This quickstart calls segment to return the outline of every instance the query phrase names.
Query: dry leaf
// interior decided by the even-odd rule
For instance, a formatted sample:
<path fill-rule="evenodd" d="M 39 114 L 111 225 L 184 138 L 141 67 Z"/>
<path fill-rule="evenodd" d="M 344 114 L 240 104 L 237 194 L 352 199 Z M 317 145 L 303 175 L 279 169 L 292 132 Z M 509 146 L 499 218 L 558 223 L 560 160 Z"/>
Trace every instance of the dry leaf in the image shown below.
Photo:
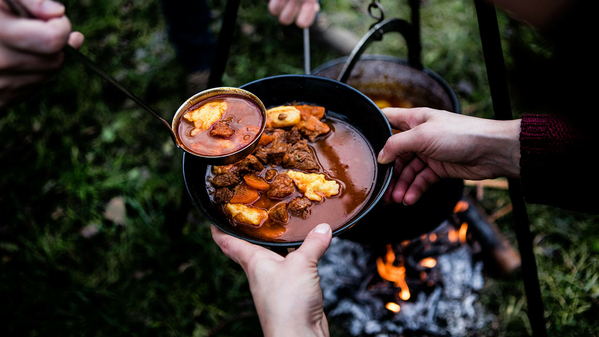
<path fill-rule="evenodd" d="M 97 224 L 91 223 L 83 228 L 80 233 L 85 238 L 90 238 L 96 235 L 99 231 Z"/>
<path fill-rule="evenodd" d="M 112 198 L 106 207 L 104 215 L 106 219 L 110 220 L 114 222 L 118 225 L 125 226 L 126 216 L 125 199 L 121 196 Z"/>

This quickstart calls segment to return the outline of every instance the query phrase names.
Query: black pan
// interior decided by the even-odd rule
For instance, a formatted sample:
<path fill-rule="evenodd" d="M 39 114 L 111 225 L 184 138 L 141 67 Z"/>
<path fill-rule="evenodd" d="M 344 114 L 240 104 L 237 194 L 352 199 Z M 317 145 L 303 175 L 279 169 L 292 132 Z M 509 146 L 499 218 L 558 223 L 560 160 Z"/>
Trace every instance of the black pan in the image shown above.
<path fill-rule="evenodd" d="M 370 143 L 375 153 L 379 152 L 392 133 L 389 123 L 380 110 L 368 97 L 350 86 L 337 81 L 320 77 L 305 75 L 283 75 L 261 79 L 239 87 L 258 96 L 267 108 L 296 101 L 320 105 L 335 113 L 334 117 L 341 118 L 359 130 Z M 269 242 L 251 237 L 231 225 L 224 215 L 211 204 L 205 179 L 208 166 L 193 156 L 184 153 L 183 160 L 183 173 L 185 185 L 194 204 L 216 227 L 229 234 L 256 244 L 274 248 L 290 248 L 299 246 L 302 242 Z M 358 223 L 380 200 L 391 179 L 392 169 L 391 165 L 378 165 L 376 179 L 373 192 L 360 212 L 341 227 L 333 232 L 334 236 L 339 235 Z"/>

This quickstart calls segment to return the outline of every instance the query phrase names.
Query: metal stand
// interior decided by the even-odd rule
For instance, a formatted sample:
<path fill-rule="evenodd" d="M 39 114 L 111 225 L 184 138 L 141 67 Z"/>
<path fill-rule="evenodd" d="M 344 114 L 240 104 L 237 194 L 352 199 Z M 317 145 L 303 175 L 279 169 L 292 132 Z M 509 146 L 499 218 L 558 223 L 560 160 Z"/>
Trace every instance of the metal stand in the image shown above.
<path fill-rule="evenodd" d="M 529 220 L 521 189 L 521 182 L 517 179 L 508 179 L 510 197 L 512 202 L 518 246 L 521 256 L 521 269 L 528 305 L 528 315 L 534 336 L 539 337 L 547 336 L 544 318 L 544 308 L 539 284 L 537 268 L 532 245 L 533 238 L 531 233 Z M 476 8 L 480 33 L 495 116 L 498 120 L 513 120 L 505 72 L 505 68 L 496 14 L 495 7 L 481 0 L 474 0 Z"/>
<path fill-rule="evenodd" d="M 227 0 L 220 31 L 218 37 L 216 49 L 212 65 L 211 66 L 211 71 L 208 83 L 208 88 L 218 87 L 222 85 L 222 78 L 225 71 L 236 26 L 237 16 L 240 4 L 240 0 Z"/>

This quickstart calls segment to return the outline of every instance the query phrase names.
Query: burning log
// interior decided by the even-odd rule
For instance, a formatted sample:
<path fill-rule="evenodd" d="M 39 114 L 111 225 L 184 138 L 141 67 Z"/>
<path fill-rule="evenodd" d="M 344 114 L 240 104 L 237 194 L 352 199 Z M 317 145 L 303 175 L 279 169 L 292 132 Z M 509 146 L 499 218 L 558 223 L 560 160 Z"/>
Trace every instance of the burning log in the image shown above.
<path fill-rule="evenodd" d="M 492 263 L 486 270 L 504 275 L 512 272 L 520 266 L 520 257 L 500 233 L 493 222 L 474 202 L 464 198 L 455 207 L 455 213 L 444 221 L 433 231 L 411 240 L 399 242 L 391 240 L 389 244 L 378 246 L 363 245 L 350 240 L 335 238 L 319 265 L 325 310 L 330 319 L 342 318 L 344 325 L 353 336 L 404 335 L 419 333 L 429 336 L 463 336 L 466 328 L 471 331 L 487 325 L 491 319 L 477 301 L 478 293 L 484 282 L 483 273 L 483 262 Z"/>
<path fill-rule="evenodd" d="M 499 276 L 507 275 L 513 272 L 519 268 L 521 264 L 520 255 L 511 245 L 500 232 L 496 225 L 485 216 L 483 211 L 471 199 L 465 198 L 456 205 L 455 213 L 460 220 L 470 225 L 471 230 L 477 241 L 482 246 L 482 252 L 488 262 L 492 262 L 498 272 Z"/>

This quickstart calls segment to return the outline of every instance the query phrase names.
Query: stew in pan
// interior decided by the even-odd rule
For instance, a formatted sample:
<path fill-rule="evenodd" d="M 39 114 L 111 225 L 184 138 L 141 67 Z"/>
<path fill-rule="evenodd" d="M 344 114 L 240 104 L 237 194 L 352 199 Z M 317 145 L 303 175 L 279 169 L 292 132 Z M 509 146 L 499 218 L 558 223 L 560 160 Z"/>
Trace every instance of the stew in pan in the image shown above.
<path fill-rule="evenodd" d="M 250 236 L 268 241 L 285 242 L 301 240 L 318 224 L 324 222 L 329 223 L 334 231 L 342 225 L 362 208 L 372 192 L 377 168 L 374 152 L 364 137 L 353 127 L 343 120 L 326 116 L 324 107 L 305 104 L 288 104 L 267 109 L 266 129 L 253 153 L 237 163 L 221 166 L 212 166 L 207 172 L 206 178 L 212 203 L 224 213 L 232 224 Z"/>

